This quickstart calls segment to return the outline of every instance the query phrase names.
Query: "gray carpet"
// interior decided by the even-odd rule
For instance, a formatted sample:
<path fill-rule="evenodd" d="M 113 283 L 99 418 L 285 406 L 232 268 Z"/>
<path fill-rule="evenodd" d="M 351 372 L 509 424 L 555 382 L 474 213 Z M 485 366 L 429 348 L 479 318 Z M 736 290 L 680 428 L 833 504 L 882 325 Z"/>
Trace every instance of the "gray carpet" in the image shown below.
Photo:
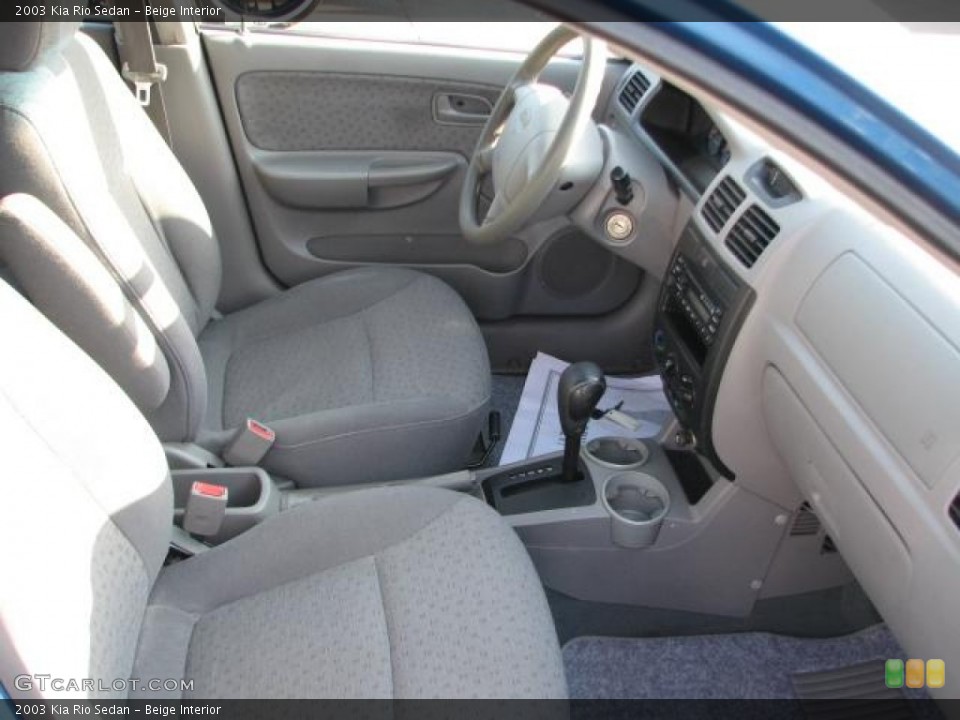
<path fill-rule="evenodd" d="M 516 413 L 526 378 L 526 375 L 493 375 L 492 382 L 491 411 L 499 411 L 501 418 L 501 439 L 494 451 L 484 464 L 488 467 L 498 466 L 502 452 Z"/>
<path fill-rule="evenodd" d="M 830 670 L 875 660 L 907 657 L 885 625 L 877 625 L 851 635 L 827 639 L 804 639 L 761 633 L 751 633 L 634 639 L 583 637 L 572 640 L 562 649 L 572 699 L 794 699 L 793 675 L 797 673 Z M 877 681 L 883 683 L 882 666 Z"/>

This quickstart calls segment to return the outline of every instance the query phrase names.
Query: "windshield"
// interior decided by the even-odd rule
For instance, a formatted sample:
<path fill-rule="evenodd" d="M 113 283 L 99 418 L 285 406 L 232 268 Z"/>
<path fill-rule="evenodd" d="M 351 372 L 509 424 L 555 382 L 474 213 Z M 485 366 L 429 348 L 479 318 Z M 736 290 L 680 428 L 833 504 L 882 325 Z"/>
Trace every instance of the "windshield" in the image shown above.
<path fill-rule="evenodd" d="M 865 22 L 861 23 L 832 22 L 785 22 L 773 24 L 780 30 L 818 54 L 886 100 L 960 154 L 960 93 L 956 92 L 955 72 L 960 66 L 960 23 Z"/>

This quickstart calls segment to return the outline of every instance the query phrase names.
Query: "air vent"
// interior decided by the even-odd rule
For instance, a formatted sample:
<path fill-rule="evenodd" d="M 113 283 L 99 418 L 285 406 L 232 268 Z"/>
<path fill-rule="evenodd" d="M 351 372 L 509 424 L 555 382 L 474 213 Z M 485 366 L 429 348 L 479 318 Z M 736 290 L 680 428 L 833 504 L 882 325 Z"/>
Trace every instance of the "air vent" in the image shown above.
<path fill-rule="evenodd" d="M 820 531 L 821 524 L 817 516 L 808 503 L 804 502 L 797 511 L 790 532 L 790 536 L 806 536 L 815 535 Z"/>
<path fill-rule="evenodd" d="M 949 514 L 954 523 L 960 528 L 960 493 L 954 499 L 949 509 Z"/>
<path fill-rule="evenodd" d="M 745 198 L 745 194 L 741 187 L 730 176 L 726 176 L 719 184 L 703 205 L 701 213 L 705 220 L 715 232 L 719 232 L 724 226 Z"/>
<path fill-rule="evenodd" d="M 632 113 L 635 109 L 644 95 L 650 87 L 650 81 L 639 71 L 633 74 L 621 91 L 619 97 L 620 104 L 628 113 Z"/>
<path fill-rule="evenodd" d="M 762 253 L 779 232 L 779 225 L 757 205 L 753 205 L 743 214 L 730 230 L 725 241 L 727 248 L 748 268 L 753 266 Z"/>

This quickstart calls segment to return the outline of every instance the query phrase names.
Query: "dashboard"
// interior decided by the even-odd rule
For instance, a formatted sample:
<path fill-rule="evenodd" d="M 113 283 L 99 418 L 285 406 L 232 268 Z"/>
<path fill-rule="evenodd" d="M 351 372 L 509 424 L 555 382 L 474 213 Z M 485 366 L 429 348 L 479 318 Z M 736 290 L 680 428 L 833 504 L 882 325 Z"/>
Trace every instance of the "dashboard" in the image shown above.
<path fill-rule="evenodd" d="M 603 179 L 574 213 L 574 220 L 597 240 L 661 279 L 653 341 L 658 367 L 678 422 L 694 436 L 698 453 L 721 477 L 793 514 L 810 507 L 864 589 L 912 657 L 949 657 L 960 664 L 960 642 L 944 643 L 942 629 L 956 623 L 944 598 L 960 598 L 960 378 L 960 280 L 956 268 L 930 252 L 904 229 L 868 211 L 860 201 L 729 112 L 635 64 L 623 74 L 604 113 L 605 175 L 616 168 L 631 178 L 633 199 L 625 205 Z M 612 238 L 605 230 L 616 216 L 627 215 L 630 234 Z"/>

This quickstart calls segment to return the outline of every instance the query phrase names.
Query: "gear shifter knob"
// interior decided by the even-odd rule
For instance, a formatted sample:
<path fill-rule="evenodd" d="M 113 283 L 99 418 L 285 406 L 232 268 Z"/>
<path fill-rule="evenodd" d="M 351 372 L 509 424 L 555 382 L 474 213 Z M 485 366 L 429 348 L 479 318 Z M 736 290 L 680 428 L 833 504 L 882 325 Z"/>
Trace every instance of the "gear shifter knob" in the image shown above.
<path fill-rule="evenodd" d="M 592 362 L 579 362 L 569 366 L 561 375 L 558 387 L 558 406 L 560 423 L 564 434 L 567 438 L 582 436 L 593 411 L 606 389 L 604 374 L 600 367 Z"/>

